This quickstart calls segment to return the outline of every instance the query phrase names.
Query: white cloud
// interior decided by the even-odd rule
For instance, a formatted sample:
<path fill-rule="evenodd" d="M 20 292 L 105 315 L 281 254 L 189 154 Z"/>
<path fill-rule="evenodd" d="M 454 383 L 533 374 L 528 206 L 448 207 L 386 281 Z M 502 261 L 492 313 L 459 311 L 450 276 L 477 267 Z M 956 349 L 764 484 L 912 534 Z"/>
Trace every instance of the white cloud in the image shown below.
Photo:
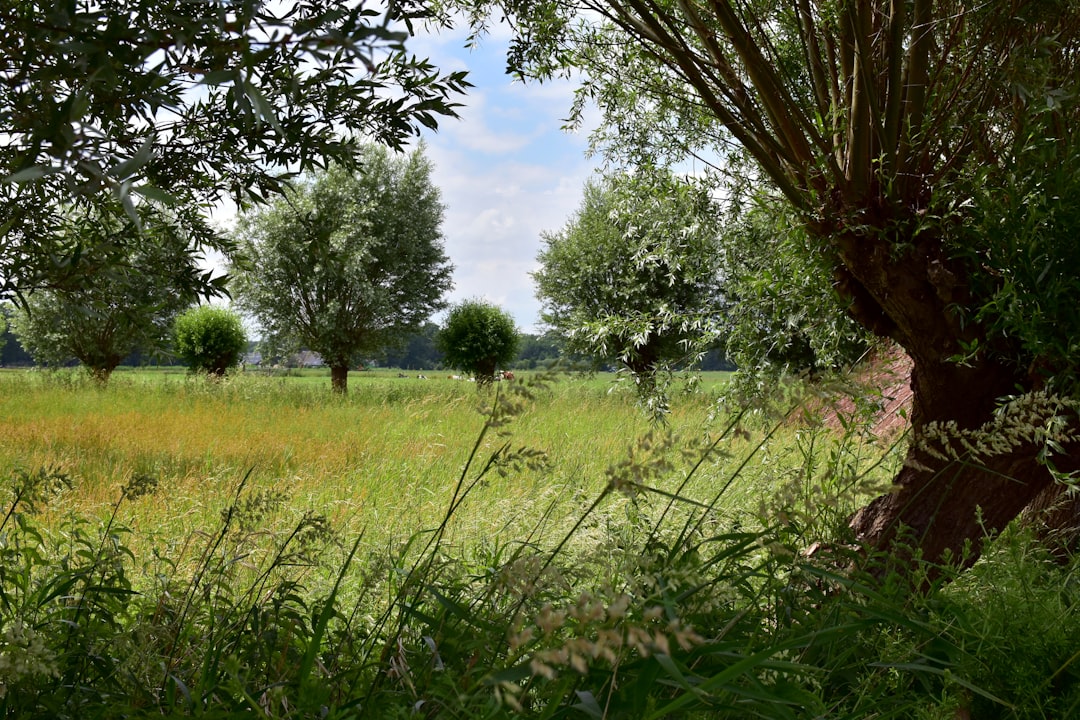
<path fill-rule="evenodd" d="M 489 114 L 498 117 L 499 112 L 497 108 L 493 114 L 489 112 L 487 106 L 487 93 L 472 90 L 470 94 L 465 108 L 460 111 L 461 119 L 445 121 L 440 131 L 441 135 L 449 137 L 457 144 L 469 150 L 487 154 L 502 154 L 516 152 L 529 145 L 544 130 L 535 128 L 530 129 L 514 125 L 505 125 L 495 128 L 487 119 Z"/>
<path fill-rule="evenodd" d="M 447 208 L 443 227 L 447 252 L 455 265 L 455 288 L 450 297 L 453 302 L 476 296 L 501 304 L 527 332 L 535 329 L 540 310 L 529 273 L 535 270 L 541 231 L 560 229 L 580 203 L 582 185 L 592 172 L 594 163 L 585 158 L 587 133 L 568 134 L 561 129 L 572 102 L 573 86 L 568 80 L 541 84 L 513 82 L 502 73 L 506 43 L 488 36 L 478 51 L 461 48 L 463 32 L 448 36 L 426 37 L 412 49 L 431 58 L 439 67 L 467 67 L 477 87 L 462 99 L 461 120 L 444 120 L 438 133 L 425 134 L 427 154 L 434 164 L 433 180 L 440 188 Z"/>

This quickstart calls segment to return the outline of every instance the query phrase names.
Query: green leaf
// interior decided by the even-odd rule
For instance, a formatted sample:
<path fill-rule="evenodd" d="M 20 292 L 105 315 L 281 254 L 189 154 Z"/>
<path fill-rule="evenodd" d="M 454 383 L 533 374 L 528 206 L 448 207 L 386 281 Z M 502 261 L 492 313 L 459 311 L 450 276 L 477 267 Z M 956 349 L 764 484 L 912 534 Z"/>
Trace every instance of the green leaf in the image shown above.
<path fill-rule="evenodd" d="M 242 82 L 243 91 L 250 101 L 255 110 L 257 115 L 264 121 L 271 125 L 278 134 L 284 134 L 276 113 L 273 107 L 261 90 L 256 85 L 245 79 Z"/>
<path fill-rule="evenodd" d="M 167 205 L 177 205 L 181 202 L 176 196 L 157 187 L 150 185 L 143 185 L 132 189 L 133 192 L 149 199 L 157 201 Z"/>
<path fill-rule="evenodd" d="M 7 184 L 26 182 L 38 179 L 42 177 L 60 172 L 61 169 L 51 166 L 44 166 L 36 165 L 25 168 L 0 179 L 0 183 Z"/>
<path fill-rule="evenodd" d="M 152 135 L 147 137 L 141 146 L 131 158 L 118 163 L 108 170 L 109 175 L 119 180 L 123 180 L 131 176 L 148 163 L 153 156 L 153 151 L 154 139 Z"/>

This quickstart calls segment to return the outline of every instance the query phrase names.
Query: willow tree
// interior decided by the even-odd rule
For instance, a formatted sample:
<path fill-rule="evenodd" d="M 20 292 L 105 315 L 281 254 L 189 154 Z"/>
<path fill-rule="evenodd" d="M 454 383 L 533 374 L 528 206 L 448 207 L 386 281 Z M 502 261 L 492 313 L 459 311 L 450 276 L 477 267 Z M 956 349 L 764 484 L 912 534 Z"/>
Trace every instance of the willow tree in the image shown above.
<path fill-rule="evenodd" d="M 376 7 L 361 0 L 303 0 L 298 2 L 155 0 L 65 1 L 11 0 L 0 3 L 0 236 L 0 299 L 42 288 L 72 288 L 98 268 L 85 264 L 81 246 L 58 241 L 62 207 L 75 203 L 98 206 L 118 199 L 133 218 L 141 197 L 173 203 L 173 212 L 195 218 L 226 197 L 241 205 L 279 195 L 292 174 L 355 160 L 366 140 L 402 148 L 422 125 L 433 129 L 440 118 L 454 116 L 454 98 L 468 86 L 463 72 L 443 73 L 405 50 L 411 23 L 427 14 L 422 4 L 409 0 Z M 202 294 L 216 294 L 221 288 L 194 274 L 188 284 Z M 207 225 L 199 245 L 215 247 L 218 239 Z"/>
<path fill-rule="evenodd" d="M 1080 4 L 1066 0 L 858 0 L 580 0 L 573 2 L 511 2 L 505 10 L 520 32 L 509 59 L 519 74 L 545 75 L 575 65 L 585 76 L 585 93 L 605 110 L 609 135 L 640 140 L 639 152 L 655 137 L 677 140 L 662 149 L 716 152 L 720 172 L 734 170 L 792 208 L 809 235 L 808 250 L 824 261 L 849 312 L 860 325 L 903 346 L 913 361 L 913 440 L 892 492 L 872 501 L 851 520 L 855 533 L 872 546 L 887 547 L 904 526 L 928 560 L 962 553 L 966 542 L 1002 527 L 1043 492 L 1052 492 L 1053 475 L 1075 469 L 1079 424 L 1075 410 L 1077 313 L 1080 208 L 1080 103 Z M 494 10 L 484 2 L 470 6 L 480 19 Z"/>
<path fill-rule="evenodd" d="M 543 309 L 542 318 L 562 339 L 570 352 L 620 364 L 629 370 L 644 400 L 655 400 L 657 374 L 679 362 L 691 362 L 716 339 L 725 302 L 721 290 L 718 211 L 705 188 L 655 168 L 638 168 L 634 173 L 614 175 L 586 183 L 580 207 L 560 231 L 541 233 L 544 246 L 537 258 L 541 267 L 532 274 Z"/>
<path fill-rule="evenodd" d="M 236 249 L 232 266 L 237 306 L 255 318 L 264 332 L 277 339 L 287 338 L 320 354 L 331 370 L 332 389 L 337 392 L 347 392 L 348 366 L 363 353 L 378 354 L 387 346 L 401 343 L 435 312 L 447 306 L 442 296 L 450 289 L 452 268 L 443 250 L 441 226 L 444 211 L 438 188 L 430 182 L 431 167 L 419 149 L 407 156 L 395 156 L 383 146 L 370 145 L 362 153 L 362 167 L 355 173 L 337 165 L 296 185 L 278 201 L 242 218 L 235 233 Z"/>
<path fill-rule="evenodd" d="M 64 217 L 57 243 L 81 247 L 81 267 L 93 269 L 74 287 L 43 288 L 28 294 L 14 312 L 14 332 L 38 365 L 61 366 L 72 358 L 78 359 L 94 379 L 104 385 L 122 360 L 137 349 L 145 353 L 163 353 L 168 332 L 176 315 L 198 299 L 189 281 L 207 272 L 191 238 L 204 228 L 193 228 L 164 208 L 145 203 L 138 206 L 138 226 L 119 206 L 93 211 L 71 209 Z"/>

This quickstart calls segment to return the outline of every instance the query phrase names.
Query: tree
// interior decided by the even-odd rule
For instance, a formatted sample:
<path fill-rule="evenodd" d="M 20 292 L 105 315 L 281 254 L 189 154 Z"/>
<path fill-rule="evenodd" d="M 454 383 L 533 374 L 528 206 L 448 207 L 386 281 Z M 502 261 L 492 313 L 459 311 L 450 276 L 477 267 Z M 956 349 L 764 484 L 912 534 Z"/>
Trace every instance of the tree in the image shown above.
<path fill-rule="evenodd" d="M 454 116 L 452 97 L 466 89 L 465 72 L 442 74 L 428 63 L 408 54 L 403 46 L 414 21 L 426 16 L 422 2 L 390 2 L 384 15 L 355 0 L 192 2 L 188 0 L 119 0 L 107 3 L 26 1 L 0 3 L 0 126 L 4 131 L 0 164 L 0 298 L 42 287 L 70 286 L 95 270 L 82 264 L 81 248 L 55 242 L 61 204 L 121 202 L 133 218 L 139 197 L 173 203 L 176 212 L 204 213 L 207 205 L 228 197 L 240 205 L 278 194 L 292 175 L 333 162 L 352 164 L 364 138 L 399 147 L 422 126 L 435 128 L 438 116 Z M 200 284 L 204 276 L 191 276 L 193 287 L 212 295 L 219 287 Z"/>
<path fill-rule="evenodd" d="M 544 367 L 550 367 L 559 361 L 561 354 L 562 340 L 549 330 L 541 335 L 529 334 L 520 334 L 520 347 L 513 366 L 516 369 L 535 369 L 539 366 Z"/>
<path fill-rule="evenodd" d="M 625 137 L 631 154 L 695 154 L 717 158 L 718 170 L 765 195 L 786 200 L 808 235 L 808 252 L 824 264 L 851 316 L 863 327 L 902 346 L 912 359 L 912 441 L 893 491 L 874 500 L 853 518 L 852 527 L 865 544 L 885 549 L 905 527 L 926 560 L 957 558 L 973 562 L 983 533 L 1000 529 L 1053 484 L 1052 468 L 1065 473 L 1078 468 L 1074 335 L 1080 320 L 1065 299 L 1080 290 L 1080 278 L 1072 261 L 1078 229 L 1080 94 L 1080 5 L 1066 0 L 996 0 L 974 4 L 951 0 L 884 0 L 811 2 L 583 0 L 576 2 L 505 3 L 520 31 L 510 62 L 519 73 L 545 76 L 568 66 L 579 66 L 587 77 L 583 95 L 598 101 L 608 120 L 607 141 Z M 1019 429 L 990 451 L 971 444 L 1003 423 Z M 486 2 L 465 3 L 482 15 Z"/>
<path fill-rule="evenodd" d="M 821 258 L 806 252 L 807 235 L 786 210 L 775 204 L 726 218 L 722 235 L 723 255 L 721 265 L 728 302 L 724 338 L 728 357 L 738 368 L 733 387 L 752 396 L 771 393 L 782 376 L 798 372 L 818 377 L 822 372 L 843 371 L 855 365 L 873 342 L 873 337 L 845 312 L 845 305 L 833 290 L 831 276 Z"/>
<path fill-rule="evenodd" d="M 541 267 L 533 275 L 543 307 L 542 320 L 564 339 L 566 350 L 626 365 L 645 392 L 652 390 L 657 368 L 696 355 L 716 332 L 723 305 L 719 272 L 719 211 L 704 188 L 684 182 L 665 172 L 640 168 L 636 173 L 616 176 L 586 185 L 581 206 L 560 232 L 542 234 L 545 246 L 538 256 Z"/>
<path fill-rule="evenodd" d="M 12 319 L 16 311 L 16 307 L 9 303 L 0 303 L 0 324 L 6 328 L 0 336 L 0 366 L 7 366 L 18 365 L 27 366 L 33 364 L 33 359 L 25 350 L 12 331 Z"/>
<path fill-rule="evenodd" d="M 266 333 L 290 338 L 320 354 L 331 369 L 332 389 L 346 393 L 348 366 L 361 353 L 373 354 L 415 332 L 432 313 L 446 307 L 442 297 L 451 285 L 451 269 L 440 241 L 443 210 L 438 189 L 430 181 L 430 165 L 419 149 L 405 157 L 394 157 L 383 147 L 367 146 L 358 172 L 336 166 L 299 184 L 275 204 L 241 219 L 236 233 L 237 251 L 233 265 L 238 306 L 256 318 Z"/>
<path fill-rule="evenodd" d="M 474 376 L 480 385 L 491 383 L 498 368 L 507 366 L 516 356 L 519 344 L 519 336 L 512 316 L 495 305 L 479 300 L 469 300 L 453 306 L 448 313 L 444 326 L 437 339 L 438 348 L 444 353 L 444 361 L 447 366 L 467 372 Z"/>
<path fill-rule="evenodd" d="M 247 345 L 247 339 L 240 317 L 235 313 L 225 308 L 208 305 L 201 305 L 189 309 L 176 318 L 173 329 L 174 352 L 188 365 L 192 372 L 204 372 L 222 377 L 228 369 L 238 366 Z"/>
<path fill-rule="evenodd" d="M 15 315 L 14 329 L 23 347 L 29 351 L 38 364 L 58 366 L 77 358 L 96 380 L 104 384 L 121 361 L 137 348 L 148 351 L 161 349 L 176 314 L 197 299 L 183 279 L 202 271 L 198 266 L 199 256 L 192 250 L 189 229 L 179 225 L 167 210 L 143 203 L 138 209 L 140 227 L 117 206 L 107 213 L 72 209 L 66 217 L 63 232 L 83 248 L 84 264 L 101 268 L 76 287 L 39 290 L 30 294 Z M 96 256 L 103 245 L 111 255 L 113 247 L 126 247 L 126 257 L 112 257 L 104 264 Z M 117 241 L 116 236 L 141 237 L 140 242 Z"/>
<path fill-rule="evenodd" d="M 437 349 L 436 340 L 440 327 L 432 322 L 425 322 L 418 331 L 407 337 L 401 348 L 392 346 L 384 349 L 385 364 L 390 367 L 413 370 L 435 369 L 441 366 L 443 361 L 443 353 Z"/>

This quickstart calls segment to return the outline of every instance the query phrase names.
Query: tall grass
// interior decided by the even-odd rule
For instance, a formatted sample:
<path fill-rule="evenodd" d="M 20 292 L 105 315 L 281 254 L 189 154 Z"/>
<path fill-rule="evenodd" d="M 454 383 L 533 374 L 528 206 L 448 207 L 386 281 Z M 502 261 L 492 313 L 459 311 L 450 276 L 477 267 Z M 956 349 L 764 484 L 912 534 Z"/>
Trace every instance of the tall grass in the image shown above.
<path fill-rule="evenodd" d="M 546 390 L 514 385 L 491 397 L 483 417 L 470 410 L 473 442 L 461 435 L 426 462 L 456 461 L 412 485 L 439 497 L 417 512 L 407 533 L 404 519 L 355 510 L 334 521 L 331 504 L 286 491 L 226 454 L 232 440 L 195 453 L 232 479 L 201 500 L 208 511 L 145 542 L 134 523 L 163 522 L 179 480 L 114 463 L 124 473 L 93 501 L 78 498 L 79 466 L 10 473 L 0 532 L 0 711 L 11 717 L 263 716 L 268 717 L 559 717 L 846 718 L 1069 717 L 1080 703 L 1076 565 L 1053 563 L 1018 532 L 999 540 L 971 572 L 912 596 L 906 583 L 874 581 L 858 572 L 862 557 L 846 543 L 843 518 L 864 488 L 886 478 L 896 454 L 872 444 L 853 424 L 842 434 L 785 421 L 766 425 L 739 414 L 710 419 L 711 403 L 698 397 L 677 408 L 671 433 L 646 427 L 626 402 L 581 388 Z M 455 385 L 391 388 L 342 401 L 296 395 L 291 389 L 239 384 L 224 386 L 182 385 L 154 399 L 121 387 L 75 402 L 163 417 L 184 405 L 206 424 L 232 408 L 306 409 L 317 421 L 279 426 L 352 445 L 362 441 L 339 426 L 386 408 L 422 428 L 477 403 Z M 90 421 L 85 413 L 40 410 L 47 430 Z M 310 469 L 293 454 L 280 467 L 329 479 L 335 470 Z M 164 430 L 151 451 L 184 457 Z M 328 439 L 314 458 L 349 452 Z M 109 447 L 86 442 L 91 468 Z M 4 405 L 4 418 L 32 400 Z M 388 460 L 404 464 L 417 446 Z M 536 438 L 548 440 L 548 454 L 537 453 Z M 400 523 L 398 533 L 379 526 L 383 520 Z"/>
<path fill-rule="evenodd" d="M 192 379 L 146 384 L 138 377 L 119 377 L 104 391 L 74 377 L 61 382 L 26 373 L 0 375 L 0 465 L 52 466 L 78 479 L 64 507 L 92 514 L 106 512 L 121 485 L 132 474 L 153 475 L 163 487 L 157 499 L 135 503 L 130 521 L 140 536 L 157 531 L 174 536 L 185 528 L 205 526 L 216 518 L 220 499 L 228 495 L 238 479 L 250 473 L 249 488 L 283 494 L 294 507 L 315 507 L 348 532 L 368 526 L 373 541 L 409 535 L 418 527 L 431 526 L 445 508 L 451 488 L 447 480 L 463 465 L 469 449 L 466 441 L 483 424 L 482 406 L 490 401 L 467 382 L 387 378 L 355 383 L 347 399 L 332 398 L 326 388 L 292 384 L 290 379 L 245 377 L 218 384 Z M 546 472 L 510 472 L 492 479 L 480 492 L 489 500 L 475 516 L 461 517 L 455 528 L 474 527 L 477 535 L 487 536 L 519 514 L 527 526 L 550 499 L 593 495 L 602 485 L 604 469 L 624 451 L 628 440 L 647 429 L 647 423 L 634 409 L 630 393 L 610 395 L 603 385 L 565 382 L 541 393 L 516 422 L 514 443 L 547 452 Z M 710 402 L 705 396 L 688 398 L 676 415 L 676 427 L 706 433 Z M 502 440 L 488 438 L 489 450 Z"/>

